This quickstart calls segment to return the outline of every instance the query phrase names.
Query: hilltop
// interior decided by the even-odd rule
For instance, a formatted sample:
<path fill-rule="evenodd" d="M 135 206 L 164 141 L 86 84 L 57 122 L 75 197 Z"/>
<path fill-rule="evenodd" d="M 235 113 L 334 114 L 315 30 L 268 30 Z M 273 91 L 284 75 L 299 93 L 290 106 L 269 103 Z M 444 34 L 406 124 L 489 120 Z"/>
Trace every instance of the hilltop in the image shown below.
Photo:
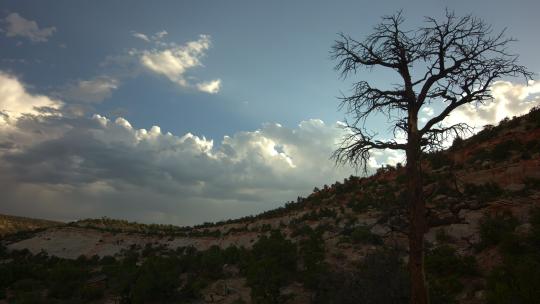
<path fill-rule="evenodd" d="M 25 232 L 42 229 L 58 226 L 65 225 L 65 223 L 54 221 L 38 219 L 16 216 L 0 214 L 0 236 L 3 236 L 20 232 Z"/>
<path fill-rule="evenodd" d="M 83 220 L 65 224 L 54 223 L 37 227 L 46 229 L 22 235 L 4 238 L 5 251 L 0 265 L 7 274 L 19 260 L 60 273 L 49 282 L 44 282 L 44 276 L 30 275 L 32 288 L 26 290 L 20 281 L 30 279 L 15 272 L 2 282 L 7 298 L 28 297 L 32 290 L 46 290 L 49 296 L 60 301 L 75 299 L 85 302 L 103 303 L 116 297 L 135 303 L 159 302 L 165 303 L 406 303 L 407 293 L 405 267 L 407 256 L 407 220 L 403 186 L 407 178 L 400 164 L 381 168 L 372 176 L 363 178 L 352 176 L 342 181 L 316 188 L 308 197 L 286 203 L 283 207 L 254 216 L 191 227 L 180 227 L 169 225 L 148 225 L 106 218 Z M 426 256 L 427 276 L 433 303 L 506 303 L 513 299 L 525 304 L 539 297 L 540 255 L 540 107 L 525 116 L 503 120 L 496 126 L 488 126 L 470 139 L 457 139 L 448 150 L 424 154 L 424 192 L 427 202 L 429 230 L 426 236 L 427 248 Z M 100 275 L 110 279 L 106 285 L 88 286 L 88 280 Z M 68 292 L 59 286 L 67 276 L 74 283 Z"/>

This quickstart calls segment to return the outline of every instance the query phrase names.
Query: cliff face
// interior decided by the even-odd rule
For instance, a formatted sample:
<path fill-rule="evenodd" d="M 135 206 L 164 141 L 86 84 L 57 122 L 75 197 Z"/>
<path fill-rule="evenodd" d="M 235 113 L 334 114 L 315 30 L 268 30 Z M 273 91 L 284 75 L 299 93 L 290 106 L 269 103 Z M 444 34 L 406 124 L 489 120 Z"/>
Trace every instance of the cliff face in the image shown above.
<path fill-rule="evenodd" d="M 9 249 L 27 249 L 34 253 L 42 251 L 61 258 L 74 259 L 80 256 L 121 256 L 128 250 L 140 250 L 149 246 L 174 250 L 180 247 L 192 247 L 200 251 L 208 250 L 214 246 L 224 249 L 233 246 L 249 249 L 272 230 L 279 230 L 286 238 L 296 244 L 303 244 L 314 231 L 320 231 L 324 250 L 324 262 L 334 273 L 351 271 L 367 256 L 384 248 L 392 248 L 404 253 L 402 257 L 406 261 L 407 243 L 407 221 L 404 199 L 404 184 L 406 177 L 402 167 L 381 169 L 376 175 L 366 178 L 351 177 L 316 191 L 306 198 L 258 216 L 214 224 L 183 228 L 166 226 L 149 226 L 106 219 L 82 221 L 40 231 L 25 238 L 6 242 Z M 461 303 L 484 303 L 486 299 L 486 288 L 490 274 L 504 263 L 504 255 L 498 247 L 497 234 L 508 233 L 498 228 L 510 227 L 512 233 L 518 236 L 527 236 L 531 230 L 531 216 L 540 206 L 540 119 L 537 112 L 524 117 L 502 122 L 499 126 L 486 129 L 470 139 L 455 143 L 449 150 L 426 155 L 423 165 L 425 197 L 427 201 L 429 229 L 426 234 L 427 247 L 434 252 L 448 248 L 454 252 L 458 261 L 471 257 L 476 261 L 477 274 L 460 276 L 457 280 L 463 287 L 453 295 Z M 247 302 L 251 299 L 245 276 L 232 266 L 225 265 L 230 273 L 227 277 L 210 282 L 203 292 L 202 300 L 207 303 L 232 303 L 240 298 Z M 315 291 L 294 280 L 280 291 L 284 295 L 295 295 L 286 303 L 311 303 Z M 306 261 L 300 260 L 300 270 Z"/>

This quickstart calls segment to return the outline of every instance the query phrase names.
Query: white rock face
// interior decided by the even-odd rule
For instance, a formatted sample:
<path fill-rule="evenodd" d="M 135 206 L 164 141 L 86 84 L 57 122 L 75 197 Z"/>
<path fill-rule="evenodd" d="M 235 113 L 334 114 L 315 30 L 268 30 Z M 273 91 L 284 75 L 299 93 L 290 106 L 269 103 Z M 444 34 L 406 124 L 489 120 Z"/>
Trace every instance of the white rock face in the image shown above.
<path fill-rule="evenodd" d="M 38 233 L 34 237 L 11 244 L 7 247 L 12 250 L 17 249 L 26 249 L 35 254 L 43 250 L 51 255 L 63 258 L 74 259 L 82 255 L 91 256 L 95 254 L 100 256 L 113 255 L 120 252 L 124 248 L 129 248 L 127 247 L 136 241 L 132 240 L 127 241 L 120 235 L 115 236 L 97 231 L 88 229 L 70 228 L 57 228 Z"/>
<path fill-rule="evenodd" d="M 258 234 L 250 232 L 232 235 L 225 238 L 185 237 L 170 237 L 148 236 L 137 234 L 117 233 L 115 234 L 91 229 L 68 227 L 62 227 L 48 230 L 38 233 L 33 237 L 7 245 L 10 250 L 19 250 L 26 249 L 35 254 L 44 251 L 50 255 L 70 259 L 75 259 L 82 255 L 89 257 L 96 255 L 101 257 L 109 255 L 113 256 L 120 253 L 124 249 L 128 249 L 133 245 L 143 247 L 147 244 L 163 245 L 169 248 L 174 249 L 181 247 L 193 247 L 199 250 L 205 250 L 215 245 L 225 248 L 234 245 L 239 247 L 242 246 L 248 248 L 258 239 Z"/>

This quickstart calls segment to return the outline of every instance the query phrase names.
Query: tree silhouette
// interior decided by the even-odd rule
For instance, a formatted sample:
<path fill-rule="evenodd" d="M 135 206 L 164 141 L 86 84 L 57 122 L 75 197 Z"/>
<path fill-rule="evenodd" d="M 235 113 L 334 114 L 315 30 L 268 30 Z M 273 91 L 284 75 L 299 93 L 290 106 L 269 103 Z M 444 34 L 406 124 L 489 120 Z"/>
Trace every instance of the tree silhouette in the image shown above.
<path fill-rule="evenodd" d="M 356 74 L 362 69 L 379 68 L 397 72 L 399 83 L 387 88 L 378 88 L 363 80 L 353 83 L 351 95 L 341 97 L 340 109 L 344 108 L 353 120 L 345 122 L 346 136 L 333 156 L 337 163 L 351 163 L 366 170 L 372 150 L 404 150 L 406 155 L 407 195 L 409 214 L 409 267 L 411 282 L 411 303 L 420 304 L 429 303 L 424 273 L 424 235 L 426 230 L 425 205 L 422 191 L 421 156 L 423 151 L 440 149 L 445 141 L 455 134 L 459 135 L 471 129 L 465 122 L 451 125 L 442 122 L 452 111 L 465 104 L 482 104 L 492 100 L 490 87 L 497 78 L 522 76 L 530 80 L 533 74 L 517 63 L 518 56 L 508 52 L 507 46 L 515 40 L 506 37 L 504 31 L 494 33 L 491 26 L 480 19 L 470 15 L 459 17 L 447 10 L 441 21 L 426 16 L 423 26 L 412 30 L 404 29 L 404 18 L 401 12 L 385 17 L 362 42 L 342 33 L 331 49 L 333 57 L 337 62 L 336 67 L 343 79 Z M 384 114 L 394 134 L 405 134 L 405 141 L 379 139 L 365 128 L 366 119 L 375 114 Z M 421 108 L 437 103 L 442 109 L 422 126 L 418 125 L 418 115 Z"/>

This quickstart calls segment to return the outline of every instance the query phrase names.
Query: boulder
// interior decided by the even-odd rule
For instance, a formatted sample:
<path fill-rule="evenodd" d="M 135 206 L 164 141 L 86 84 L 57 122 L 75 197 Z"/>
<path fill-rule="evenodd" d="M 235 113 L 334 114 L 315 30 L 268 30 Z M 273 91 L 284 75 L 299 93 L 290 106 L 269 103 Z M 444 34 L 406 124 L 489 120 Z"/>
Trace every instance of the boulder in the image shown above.
<path fill-rule="evenodd" d="M 382 237 L 386 235 L 390 232 L 390 228 L 386 226 L 380 224 L 376 224 L 378 225 L 374 225 L 371 229 L 371 232 L 374 234 Z"/>
<path fill-rule="evenodd" d="M 481 218 L 484 217 L 484 212 L 483 212 L 479 210 L 472 210 L 462 209 L 458 214 L 459 219 L 463 222 L 471 225 L 476 227 Z"/>
<path fill-rule="evenodd" d="M 447 199 L 448 197 L 449 196 L 442 194 L 438 194 L 440 195 L 435 196 L 433 199 L 434 202 L 443 201 Z"/>
<path fill-rule="evenodd" d="M 517 235 L 522 236 L 523 236 L 527 235 L 530 231 L 532 227 L 533 226 L 529 223 L 525 223 L 525 224 L 520 225 L 516 227 L 514 231 Z"/>
<path fill-rule="evenodd" d="M 451 224 L 445 228 L 448 235 L 452 238 L 459 240 L 466 240 L 470 243 L 479 243 L 480 239 L 477 229 L 473 225 L 469 224 Z"/>
<path fill-rule="evenodd" d="M 513 192 L 517 192 L 521 191 L 525 189 L 525 184 L 519 183 L 511 183 L 513 184 L 506 185 L 503 189 L 507 191 Z"/>

